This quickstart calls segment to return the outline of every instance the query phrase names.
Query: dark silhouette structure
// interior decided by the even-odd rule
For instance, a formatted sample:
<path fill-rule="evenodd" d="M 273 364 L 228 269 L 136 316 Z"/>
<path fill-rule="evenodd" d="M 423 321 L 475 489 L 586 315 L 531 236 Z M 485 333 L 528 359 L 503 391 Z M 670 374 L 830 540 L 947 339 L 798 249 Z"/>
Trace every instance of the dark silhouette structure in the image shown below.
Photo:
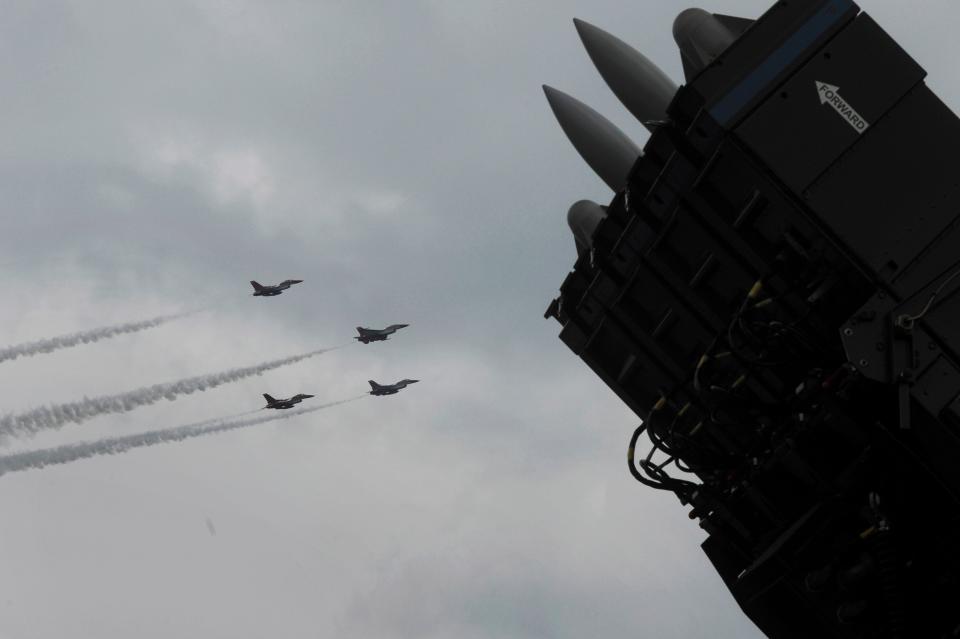
<path fill-rule="evenodd" d="M 645 58 L 611 35 L 578 20 L 577 29 L 600 72 L 624 103 L 653 132 L 641 151 L 591 108 L 549 88 L 549 103 L 577 149 L 616 193 L 608 204 L 579 201 L 568 214 L 579 257 L 546 314 L 562 325 L 560 337 L 643 421 L 629 440 L 629 471 L 648 488 L 673 492 L 709 536 L 701 546 L 746 614 L 768 636 L 778 638 L 934 638 L 960 636 L 960 294 L 960 121 L 924 84 L 925 71 L 851 0 L 780 1 L 755 21 L 687 9 L 673 25 L 687 81 L 668 97 L 662 74 Z"/>

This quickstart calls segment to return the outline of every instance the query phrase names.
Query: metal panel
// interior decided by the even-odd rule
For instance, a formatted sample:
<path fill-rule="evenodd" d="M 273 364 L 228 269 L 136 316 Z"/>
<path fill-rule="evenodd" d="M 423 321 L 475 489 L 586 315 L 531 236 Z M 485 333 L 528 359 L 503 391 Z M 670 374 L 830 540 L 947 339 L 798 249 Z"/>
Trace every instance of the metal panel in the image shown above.
<path fill-rule="evenodd" d="M 861 14 L 772 95 L 737 128 L 736 134 L 798 195 L 845 150 L 871 134 L 870 125 L 875 123 L 900 99 L 924 77 L 925 73 L 868 15 Z"/>
<path fill-rule="evenodd" d="M 858 13 L 859 9 L 851 0 L 826 0 L 819 2 L 778 2 L 762 17 L 716 61 L 701 72 L 690 84 L 711 103 L 710 114 L 722 124 L 731 125 L 760 98 L 808 57 L 809 51 L 817 48 Z"/>
<path fill-rule="evenodd" d="M 884 118 L 872 126 L 855 147 L 816 181 L 805 193 L 808 203 L 821 219 L 876 275 L 888 280 L 894 277 L 954 222 L 960 209 L 960 122 L 923 84 L 906 97 Z"/>

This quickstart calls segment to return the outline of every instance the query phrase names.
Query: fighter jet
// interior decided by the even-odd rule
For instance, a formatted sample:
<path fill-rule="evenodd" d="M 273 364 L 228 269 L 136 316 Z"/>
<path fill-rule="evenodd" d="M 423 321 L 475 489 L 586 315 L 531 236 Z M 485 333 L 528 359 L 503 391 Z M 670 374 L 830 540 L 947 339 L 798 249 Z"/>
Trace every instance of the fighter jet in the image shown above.
<path fill-rule="evenodd" d="M 368 380 L 371 387 L 370 395 L 379 396 L 395 394 L 408 385 L 420 381 L 418 380 L 405 379 L 391 385 L 381 385 L 372 380 Z"/>
<path fill-rule="evenodd" d="M 406 324 L 394 324 L 380 330 L 360 327 L 355 327 L 359 334 L 355 339 L 362 343 L 367 344 L 373 341 L 383 341 L 387 340 L 389 336 L 402 328 L 410 326 Z"/>
<path fill-rule="evenodd" d="M 280 295 L 285 290 L 290 288 L 293 284 L 297 284 L 303 282 L 303 280 L 285 280 L 279 284 L 271 286 L 269 285 L 262 285 L 255 281 L 250 282 L 255 291 L 252 296 L 273 296 Z"/>
<path fill-rule="evenodd" d="M 298 394 L 288 399 L 278 399 L 274 398 L 268 394 L 263 394 L 263 396 L 267 402 L 265 409 L 288 409 L 299 403 L 305 399 L 314 397 L 314 395 L 304 394 Z"/>

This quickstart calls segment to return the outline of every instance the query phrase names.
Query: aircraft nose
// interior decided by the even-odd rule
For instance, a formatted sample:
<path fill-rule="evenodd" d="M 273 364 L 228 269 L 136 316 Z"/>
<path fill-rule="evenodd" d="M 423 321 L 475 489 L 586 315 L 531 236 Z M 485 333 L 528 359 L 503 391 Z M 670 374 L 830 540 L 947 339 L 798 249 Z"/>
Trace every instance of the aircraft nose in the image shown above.
<path fill-rule="evenodd" d="M 305 397 L 303 398 L 312 398 L 316 396 L 308 394 L 303 396 Z"/>
<path fill-rule="evenodd" d="M 420 380 L 408 380 L 408 383 L 416 383 Z"/>

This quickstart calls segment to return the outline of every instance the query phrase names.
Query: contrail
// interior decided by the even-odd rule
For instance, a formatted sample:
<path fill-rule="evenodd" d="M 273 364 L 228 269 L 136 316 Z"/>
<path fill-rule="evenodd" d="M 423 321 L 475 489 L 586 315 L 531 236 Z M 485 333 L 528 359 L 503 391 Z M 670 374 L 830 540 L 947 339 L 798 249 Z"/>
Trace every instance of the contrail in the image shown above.
<path fill-rule="evenodd" d="M 137 332 L 160 326 L 166 323 L 192 315 L 201 311 L 193 311 L 177 314 L 161 316 L 146 320 L 103 327 L 15 345 L 0 349 L 0 362 L 52 352 L 61 349 L 73 347 L 82 344 L 91 343 L 125 334 Z"/>
<path fill-rule="evenodd" d="M 260 412 L 264 410 L 263 408 L 259 408 L 251 410 L 224 416 L 207 419 L 192 423 L 191 425 L 196 427 L 205 426 L 222 423 L 228 421 L 233 420 Z"/>
<path fill-rule="evenodd" d="M 140 434 L 111 438 L 7 455 L 0 458 L 0 475 L 12 472 L 43 468 L 47 466 L 63 464 L 103 455 L 115 455 L 137 448 L 176 442 L 184 440 L 248 427 L 272 421 L 287 419 L 358 400 L 369 395 L 365 394 L 358 396 L 294 411 L 211 425 L 207 425 L 209 420 L 172 429 L 151 431 Z"/>
<path fill-rule="evenodd" d="M 317 350 L 244 368 L 238 368 L 225 371 L 137 389 L 119 394 L 89 398 L 74 402 L 42 407 L 16 415 L 7 415 L 0 418 L 0 438 L 8 436 L 30 436 L 42 430 L 58 429 L 71 422 L 78 424 L 97 416 L 112 413 L 122 413 L 166 399 L 172 401 L 180 395 L 203 391 L 301 361 L 338 348 L 334 347 Z"/>

